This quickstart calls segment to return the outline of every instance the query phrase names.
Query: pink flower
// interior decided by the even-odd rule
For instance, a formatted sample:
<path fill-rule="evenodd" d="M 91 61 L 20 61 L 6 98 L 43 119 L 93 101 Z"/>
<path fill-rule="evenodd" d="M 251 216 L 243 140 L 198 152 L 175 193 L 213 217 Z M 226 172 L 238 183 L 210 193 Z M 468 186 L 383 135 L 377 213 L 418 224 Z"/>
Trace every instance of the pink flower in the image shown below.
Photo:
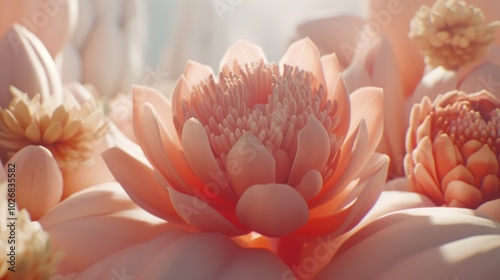
<path fill-rule="evenodd" d="M 320 57 L 317 49 L 308 38 L 292 44 L 281 60 L 279 66 L 267 62 L 260 47 L 244 42 L 238 43 L 227 52 L 221 63 L 221 72 L 217 78 L 209 67 L 193 62 L 188 64 L 175 89 L 172 103 L 156 91 L 140 87 L 134 87 L 134 127 L 138 141 L 152 166 L 146 161 L 135 159 L 120 149 L 112 148 L 103 154 L 113 174 L 136 203 L 152 213 L 169 221 L 187 223 L 203 231 L 218 231 L 230 235 L 241 235 L 253 231 L 269 236 L 316 236 L 336 232 L 341 233 L 353 227 L 373 205 L 382 189 L 387 169 L 387 157 L 373 153 L 382 133 L 381 123 L 383 94 L 378 88 L 363 88 L 349 95 L 338 72 L 338 65 L 334 55 Z"/>
<path fill-rule="evenodd" d="M 436 205 L 445 205 L 457 207 L 475 208 L 490 200 L 500 199 L 499 180 L 499 156 L 500 146 L 497 134 L 500 129 L 499 122 L 500 104 L 497 98 L 485 91 L 472 94 L 467 94 L 463 92 L 453 91 L 437 97 L 433 103 L 426 97 L 412 108 L 410 124 L 406 140 L 405 170 L 410 182 L 409 189 L 426 195 L 433 200 Z"/>
<path fill-rule="evenodd" d="M 53 58 L 61 51 L 69 36 L 75 26 L 78 12 L 78 1 L 72 0 L 21 0 L 13 2 L 6 0 L 0 1 L 0 36 L 6 36 L 13 45 L 13 47 L 19 47 L 20 42 L 12 31 L 11 26 L 16 23 L 24 26 L 36 35 L 44 44 Z"/>
<path fill-rule="evenodd" d="M 499 224 L 473 211 L 467 209 L 445 208 L 422 208 L 401 211 L 385 216 L 367 225 L 342 244 L 332 261 L 321 271 L 316 279 L 320 280 L 325 279 L 430 279 L 495 279 L 500 273 L 500 269 L 497 264 L 500 257 L 500 229 Z"/>

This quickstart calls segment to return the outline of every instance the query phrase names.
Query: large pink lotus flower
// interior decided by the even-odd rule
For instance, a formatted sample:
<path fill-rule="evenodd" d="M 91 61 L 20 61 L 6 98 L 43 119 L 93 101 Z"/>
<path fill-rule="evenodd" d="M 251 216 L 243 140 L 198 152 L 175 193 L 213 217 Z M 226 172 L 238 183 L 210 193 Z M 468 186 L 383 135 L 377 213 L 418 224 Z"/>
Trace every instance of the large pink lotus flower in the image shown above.
<path fill-rule="evenodd" d="M 406 143 L 407 154 L 405 158 L 405 170 L 410 182 L 409 189 L 426 195 L 432 199 L 436 205 L 445 205 L 459 207 L 476 208 L 487 201 L 500 199 L 499 179 L 500 171 L 498 167 L 500 146 L 497 134 L 500 129 L 499 123 L 500 103 L 497 98 L 485 91 L 472 94 L 467 94 L 463 92 L 453 91 L 440 96 L 433 102 L 426 98 L 414 106 L 411 114 L 410 127 L 407 134 Z"/>
<path fill-rule="evenodd" d="M 0 36 L 7 36 L 14 47 L 19 47 L 21 43 L 15 36 L 10 28 L 14 23 L 21 24 L 39 37 L 50 53 L 55 58 L 57 54 L 61 51 L 69 36 L 75 26 L 78 12 L 78 1 L 74 0 L 22 0 L 16 1 L 0 0 Z"/>
<path fill-rule="evenodd" d="M 468 209 L 446 208 L 434 208 L 412 209 L 396 212 L 381 218 L 364 227 L 342 244 L 333 260 L 319 273 L 316 279 L 320 280 L 347 279 L 357 280 L 366 279 L 480 279 L 486 280 L 496 279 L 500 273 L 498 262 L 500 255 L 500 224 L 487 218 L 481 214 Z"/>
<path fill-rule="evenodd" d="M 262 50 L 257 46 L 244 42 L 238 43 L 227 52 L 221 63 L 221 72 L 217 79 L 209 67 L 192 62 L 188 64 L 174 91 L 172 103 L 155 90 L 141 87 L 134 87 L 134 126 L 138 141 L 151 164 L 135 159 L 122 150 L 112 148 L 103 154 L 113 174 L 137 204 L 154 214 L 173 222 L 186 222 L 203 231 L 217 231 L 232 235 L 241 235 L 253 231 L 269 236 L 314 236 L 346 231 L 357 223 L 375 202 L 383 186 L 387 170 L 387 157 L 374 152 L 382 133 L 383 95 L 379 88 L 363 88 L 349 95 L 338 72 L 338 65 L 334 55 L 320 57 L 317 49 L 308 38 L 291 45 L 281 60 L 279 66 L 267 62 Z"/>

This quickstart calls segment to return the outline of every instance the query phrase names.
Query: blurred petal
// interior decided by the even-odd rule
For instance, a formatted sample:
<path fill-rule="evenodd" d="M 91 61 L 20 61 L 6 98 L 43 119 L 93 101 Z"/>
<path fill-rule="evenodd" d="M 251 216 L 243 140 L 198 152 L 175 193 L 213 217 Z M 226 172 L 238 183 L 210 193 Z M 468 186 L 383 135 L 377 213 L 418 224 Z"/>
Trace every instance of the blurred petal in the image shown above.
<path fill-rule="evenodd" d="M 262 61 L 267 64 L 267 61 L 265 55 L 262 49 L 258 46 L 253 44 L 246 41 L 239 41 L 228 49 L 225 54 L 220 63 L 220 71 L 226 66 L 230 68 L 228 70 L 238 69 L 236 68 L 241 66 L 244 70 L 246 64 L 258 63 Z"/>

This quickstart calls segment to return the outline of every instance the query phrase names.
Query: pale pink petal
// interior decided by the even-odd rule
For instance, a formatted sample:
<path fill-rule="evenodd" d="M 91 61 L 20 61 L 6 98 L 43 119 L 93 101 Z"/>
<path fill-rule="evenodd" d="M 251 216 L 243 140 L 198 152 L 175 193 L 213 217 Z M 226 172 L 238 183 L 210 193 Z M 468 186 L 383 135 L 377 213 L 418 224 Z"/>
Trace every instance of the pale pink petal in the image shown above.
<path fill-rule="evenodd" d="M 182 125 L 185 119 L 185 115 L 183 111 L 183 105 L 182 107 L 183 100 L 190 100 L 191 87 L 186 79 L 183 74 L 177 81 L 177 82 L 172 95 L 172 112 L 174 119 L 174 123 L 179 131 L 180 131 Z"/>
<path fill-rule="evenodd" d="M 140 128 L 142 118 L 142 114 L 144 106 L 147 103 L 151 104 L 155 109 L 158 115 L 161 122 L 166 128 L 173 141 L 176 146 L 180 146 L 180 142 L 175 131 L 176 131 L 173 121 L 172 107 L 170 101 L 158 91 L 154 89 L 142 86 L 133 86 L 132 90 L 133 96 L 133 114 L 134 128 L 135 134 L 138 139 L 140 144 L 141 137 L 139 128 Z"/>
<path fill-rule="evenodd" d="M 304 175 L 302 179 L 295 187 L 295 188 L 303 197 L 306 201 L 310 200 L 320 193 L 323 185 L 323 180 L 322 176 L 320 172 L 316 170 L 310 170 Z"/>
<path fill-rule="evenodd" d="M 245 234 L 246 232 L 236 226 L 229 220 L 207 203 L 194 196 L 187 195 L 170 188 L 168 190 L 170 194 L 171 200 L 174 207 L 182 219 L 187 223 L 203 231 L 210 232 L 222 232 L 228 235 L 232 236 Z M 214 193 L 204 194 L 205 195 L 212 195 Z"/>
<path fill-rule="evenodd" d="M 0 40 L 0 60 L 5 65 L 9 65 L 9 67 L 3 69 L 0 79 L 0 107 L 7 107 L 11 99 L 10 90 L 10 86 L 14 86 L 31 97 L 40 94 L 42 99 L 46 99 L 50 96 L 55 96 L 55 102 L 61 103 L 62 99 L 62 86 L 58 72 L 55 64 L 47 50 L 40 40 L 29 31 L 18 24 L 14 24 L 7 32 L 5 37 Z"/>
<path fill-rule="evenodd" d="M 267 63 L 265 55 L 262 49 L 258 46 L 246 41 L 241 40 L 236 43 L 231 47 L 227 50 L 220 63 L 220 68 L 221 72 L 224 67 L 229 67 L 228 70 L 238 69 L 239 66 L 245 69 L 245 65 L 250 65 L 253 63 L 261 63 L 259 62 Z"/>
<path fill-rule="evenodd" d="M 15 165 L 15 182 L 16 198 L 15 196 L 16 203 L 20 209 L 26 208 L 30 214 L 31 220 L 37 220 L 41 217 L 53 207 L 60 202 L 63 192 L 63 180 L 61 172 L 58 165 L 49 150 L 41 146 L 27 146 L 15 154 L 6 164 L 7 168 L 11 164 Z"/>
<path fill-rule="evenodd" d="M 276 166 L 274 157 L 255 135 L 250 132 L 247 132 L 241 136 L 231 149 L 226 158 L 226 169 L 230 179 L 232 189 L 237 196 L 241 196 L 248 188 L 255 184 L 261 184 L 276 183 Z"/>
<path fill-rule="evenodd" d="M 445 69 L 441 67 L 437 67 L 425 75 L 417 86 L 412 96 L 408 99 L 406 107 L 409 112 L 413 105 L 421 102 L 424 96 L 427 96 L 430 100 L 434 100 L 437 96 L 437 95 L 445 93 L 449 91 L 457 89 L 458 81 L 457 73 L 454 71 L 450 71 Z"/>
<path fill-rule="evenodd" d="M 168 191 L 156 180 L 153 170 L 149 167 L 136 160 L 125 152 L 117 148 L 112 148 L 103 153 L 103 157 L 111 171 L 132 200 L 143 209 L 156 216 L 171 222 L 182 223 L 183 221 L 178 215 L 172 205 Z M 130 172 L 131 169 L 135 172 Z"/>
<path fill-rule="evenodd" d="M 182 145 L 184 149 L 184 154 L 190 167 L 196 175 L 205 185 L 212 184 L 220 190 L 220 196 L 225 199 L 231 201 L 235 199 L 234 193 L 232 192 L 228 182 L 224 176 L 219 175 L 223 174 L 215 158 L 211 148 L 207 134 L 204 127 L 200 122 L 193 118 L 190 118 L 184 125 L 182 132 Z M 216 182 L 217 178 L 221 179 Z"/>
<path fill-rule="evenodd" d="M 348 135 L 356 128 L 362 119 L 366 122 L 370 146 L 370 151 L 373 152 L 380 142 L 384 128 L 382 124 L 384 116 L 384 94 L 382 88 L 366 87 L 357 90 L 350 95 L 350 97 L 352 112 L 351 123 Z"/>
<path fill-rule="evenodd" d="M 351 117 L 352 112 L 351 103 L 349 92 L 346 86 L 345 80 L 344 80 L 342 75 L 340 75 L 335 82 L 333 91 L 328 91 L 329 98 L 337 104 L 338 111 L 336 115 L 340 118 L 340 122 L 336 129 L 336 133 L 343 136 L 346 135 L 352 122 Z"/>
<path fill-rule="evenodd" d="M 240 222 L 252 230 L 264 235 L 272 237 L 285 235 L 293 232 L 305 224 L 306 224 L 309 218 L 309 211 L 307 203 L 298 191 L 286 184 L 264 184 L 262 185 L 255 185 L 246 190 L 238 202 L 236 210 L 237 215 Z"/>
<path fill-rule="evenodd" d="M 399 211 L 383 217 L 367 225 L 344 242 L 334 258 L 319 274 L 317 279 L 445 279 L 494 279 L 500 272 L 497 262 L 500 251 L 500 231 L 497 224 L 490 220 L 476 215 L 472 210 L 439 207 L 441 208 L 422 208 Z M 352 263 L 356 263 L 356 269 L 352 269 Z M 395 246 L 387 246 L 388 243 L 399 245 Z"/>
<path fill-rule="evenodd" d="M 479 213 L 480 213 L 484 214 L 494 219 L 498 222 L 500 223 L 500 199 L 495 199 L 497 200 L 492 200 L 484 203 L 480 206 L 475 210 Z"/>
<path fill-rule="evenodd" d="M 294 186 L 299 183 L 303 176 L 310 170 L 316 170 L 321 172 L 327 161 L 330 153 L 330 142 L 328 134 L 322 124 L 313 116 L 311 116 L 308 123 L 299 131 L 297 138 L 297 150 L 295 158 L 293 162 L 288 181 L 288 184 Z"/>
<path fill-rule="evenodd" d="M 161 232 L 173 228 L 184 228 L 174 224 L 170 224 L 146 212 L 133 203 L 118 183 L 107 183 L 83 190 L 71 196 L 55 207 L 39 220 L 43 228 L 50 234 L 53 251 L 62 251 L 65 255 L 58 268 L 59 274 L 66 274 L 80 271 L 102 259 L 124 248 L 150 239 Z"/>
<path fill-rule="evenodd" d="M 312 83 L 312 88 L 318 88 L 321 84 L 326 90 L 326 85 L 323 71 L 321 62 L 321 58 L 318 50 L 314 44 L 309 38 L 306 38 L 295 42 L 291 44 L 281 59 L 279 64 L 282 72 L 284 65 L 292 66 L 293 67 L 297 67 L 301 70 L 308 71 L 312 73 L 317 79 L 313 85 Z"/>
<path fill-rule="evenodd" d="M 379 154 L 375 154 L 370 160 L 363 171 L 360 175 L 360 182 L 350 191 L 346 192 L 333 199 L 341 202 L 340 208 L 333 208 L 327 209 L 320 207 L 311 211 L 311 217 L 307 225 L 300 229 L 298 233 L 307 235 L 313 232 L 322 235 L 329 234 L 333 236 L 337 236 L 351 229 L 359 223 L 377 201 L 383 189 L 386 179 L 389 161 L 389 158 L 385 155 Z"/>
<path fill-rule="evenodd" d="M 334 53 L 321 57 L 321 63 L 323 70 L 325 78 L 326 85 L 326 89 L 328 93 L 328 98 L 333 99 L 333 94 L 335 90 L 335 85 L 338 81 L 339 76 L 342 70 L 340 65 L 336 54 Z"/>
<path fill-rule="evenodd" d="M 365 23 L 365 20 L 351 15 L 340 15 L 337 13 L 331 15 L 316 17 L 298 25 L 297 32 L 301 37 L 308 36 L 316 45 L 322 54 L 336 53 L 341 65 L 345 67 L 350 64 L 356 49 L 356 37 Z M 350 28 L 345 28 L 347 26 Z"/>
<path fill-rule="evenodd" d="M 289 275 L 294 276 L 293 272 L 278 258 L 268 250 L 241 248 L 228 238 L 220 234 L 211 233 L 189 234 L 179 231 L 168 231 L 149 241 L 126 249 L 100 262 L 89 269 L 79 274 L 76 280 L 93 279 L 107 279 L 110 275 L 126 277 L 134 277 L 134 279 L 184 279 L 231 280 L 235 279 L 246 280 L 260 279 L 265 280 L 280 279 L 284 276 Z"/>
<path fill-rule="evenodd" d="M 351 63 L 342 73 L 348 86 L 350 91 L 352 92 L 362 87 L 371 86 L 373 85 L 372 77 L 373 73 L 373 69 L 374 61 L 380 51 L 382 45 L 385 40 L 377 37 L 372 40 L 367 46 L 360 49 L 356 52 Z"/>

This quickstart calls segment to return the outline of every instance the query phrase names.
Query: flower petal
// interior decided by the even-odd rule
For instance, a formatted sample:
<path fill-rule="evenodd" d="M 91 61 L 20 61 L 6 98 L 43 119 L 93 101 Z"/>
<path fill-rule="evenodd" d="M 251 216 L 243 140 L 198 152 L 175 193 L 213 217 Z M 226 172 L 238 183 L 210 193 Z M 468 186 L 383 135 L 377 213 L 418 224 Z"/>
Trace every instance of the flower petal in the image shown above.
<path fill-rule="evenodd" d="M 117 148 L 112 148 L 103 153 L 103 157 L 111 171 L 115 177 L 133 201 L 142 208 L 152 214 L 167 221 L 177 223 L 182 223 L 183 221 L 178 215 L 172 205 L 168 191 L 156 180 L 153 170 L 148 166 L 136 160 L 125 152 Z M 131 169 L 135 172 L 130 172 Z"/>
<path fill-rule="evenodd" d="M 240 40 L 227 50 L 224 56 L 221 60 L 219 69 L 222 71 L 225 66 L 229 68 L 226 70 L 232 71 L 237 69 L 240 67 L 244 68 L 246 64 L 258 63 L 262 61 L 267 64 L 267 62 L 265 55 L 262 49 L 258 46 L 244 40 Z"/>
<path fill-rule="evenodd" d="M 300 130 L 297 137 L 297 150 L 295 158 L 293 162 L 288 183 L 289 185 L 293 186 L 297 185 L 306 173 L 310 170 L 316 170 L 321 172 L 325 165 L 330 154 L 330 142 L 328 134 L 322 124 L 313 116 L 311 116 L 308 123 Z"/>
<path fill-rule="evenodd" d="M 253 133 L 247 132 L 241 136 L 231 149 L 226 158 L 226 169 L 230 179 L 232 188 L 235 194 L 239 197 L 251 186 L 257 184 L 267 184 L 276 182 L 276 166 L 274 157 L 264 145 L 259 140 Z"/>
<path fill-rule="evenodd" d="M 301 70 L 308 71 L 312 73 L 316 77 L 316 81 L 313 81 L 312 88 L 317 88 L 321 85 L 326 89 L 327 85 L 325 81 L 324 75 L 321 62 L 321 58 L 318 49 L 310 39 L 306 37 L 306 38 L 295 42 L 291 44 L 281 59 L 279 64 L 282 72 L 284 65 L 288 65 L 293 67 L 297 67 Z"/>
<path fill-rule="evenodd" d="M 298 191 L 286 184 L 267 184 L 263 185 L 255 185 L 246 190 L 238 202 L 236 210 L 237 215 L 240 222 L 252 230 L 264 235 L 272 237 L 290 234 L 305 224 L 306 224 L 309 218 L 309 210 L 306 202 Z"/>
<path fill-rule="evenodd" d="M 326 89 L 329 94 L 328 95 L 329 99 L 332 99 L 329 97 L 333 96 L 334 88 L 335 90 L 335 85 L 342 70 L 337 57 L 335 53 L 331 53 L 333 54 L 326 55 L 321 57 L 321 63 L 325 78 L 326 85 Z"/>
<path fill-rule="evenodd" d="M 49 150 L 41 146 L 26 146 L 15 154 L 7 163 L 7 166 L 13 163 L 16 167 L 15 179 L 16 191 L 16 202 L 20 210 L 26 208 L 34 221 L 40 218 L 53 207 L 59 203 L 62 197 L 63 191 L 63 179 L 58 165 Z"/>
<path fill-rule="evenodd" d="M 212 68 L 206 65 L 193 61 L 189 60 L 185 68 L 183 75 L 185 78 L 189 86 L 188 89 L 192 89 L 195 86 L 209 78 L 209 77 L 214 75 Z"/>
<path fill-rule="evenodd" d="M 221 232 L 228 235 L 233 236 L 245 234 L 246 232 L 236 226 L 229 220 L 211 206 L 205 202 L 196 197 L 187 195 L 170 188 L 168 188 L 173 205 L 179 215 L 187 223 L 203 231 L 212 232 Z"/>
<path fill-rule="evenodd" d="M 202 124 L 192 117 L 191 119 L 187 120 L 182 129 L 182 145 L 184 149 L 184 153 L 187 161 L 190 167 L 196 175 L 205 185 L 212 184 L 219 189 L 220 196 L 225 199 L 231 201 L 235 199 L 234 193 L 232 192 L 228 182 L 223 174 L 216 160 L 212 151 L 206 131 Z M 244 171 L 247 168 L 243 167 Z"/>

